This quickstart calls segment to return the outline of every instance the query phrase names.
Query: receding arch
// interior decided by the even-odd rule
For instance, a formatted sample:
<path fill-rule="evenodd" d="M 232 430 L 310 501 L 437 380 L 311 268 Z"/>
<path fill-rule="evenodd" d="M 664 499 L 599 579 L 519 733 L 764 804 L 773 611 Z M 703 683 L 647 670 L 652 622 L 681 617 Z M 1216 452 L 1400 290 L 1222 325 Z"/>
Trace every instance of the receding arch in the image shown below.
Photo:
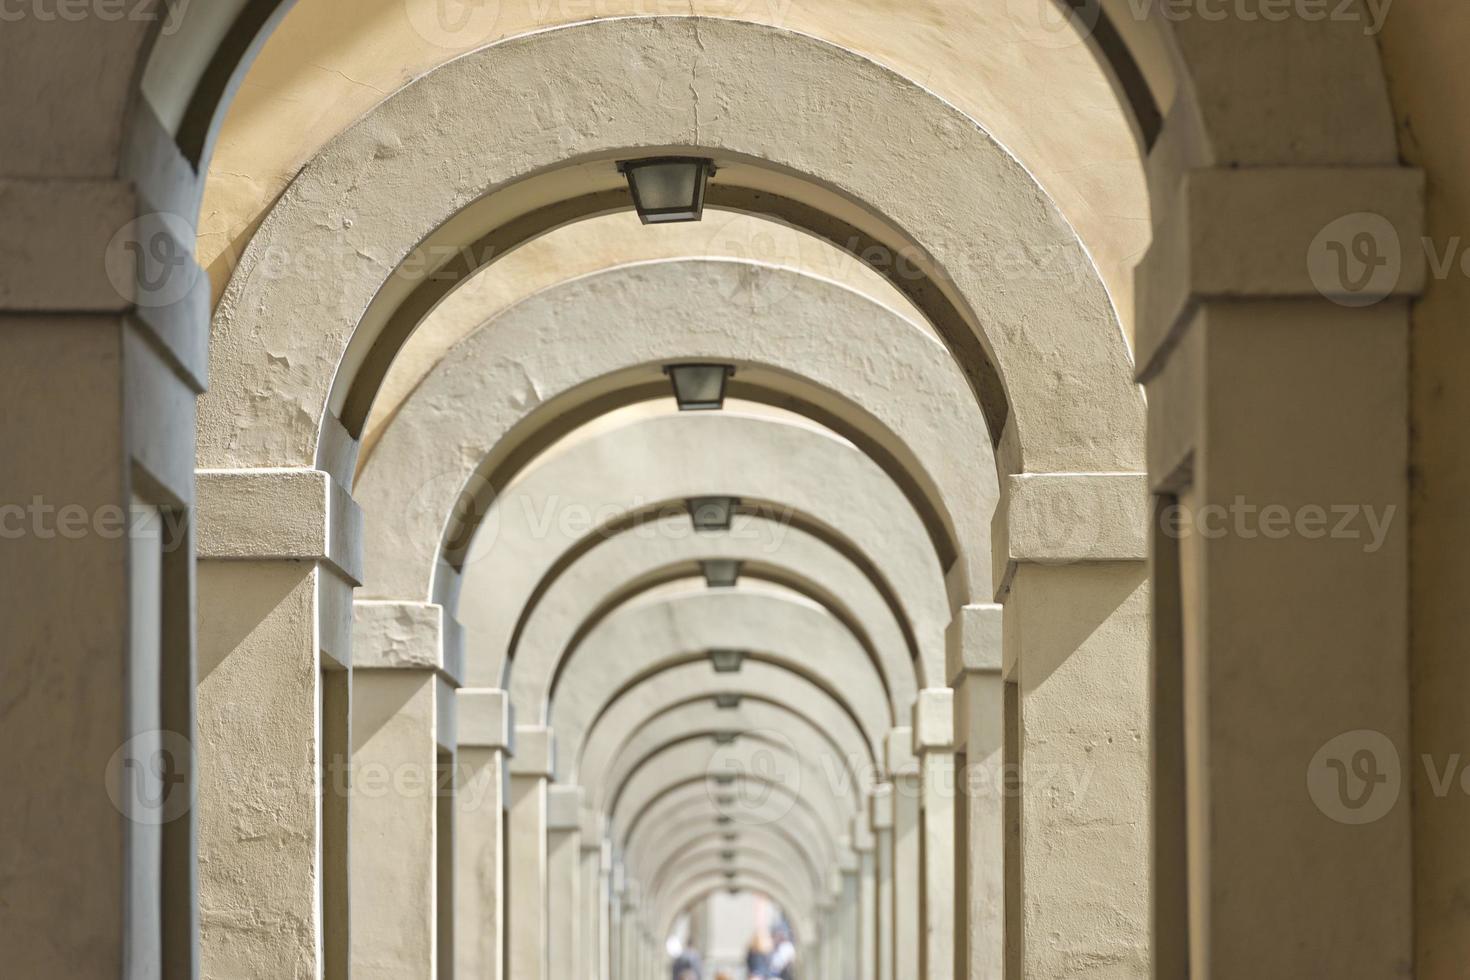
<path fill-rule="evenodd" d="M 790 855 L 790 867 L 802 869 L 815 891 L 825 885 L 827 867 L 819 864 L 817 856 L 822 850 L 817 842 L 806 840 L 791 828 L 778 823 L 742 826 L 738 831 L 727 832 L 715 820 L 718 810 L 711 807 L 680 814 L 667 820 L 656 844 L 640 854 L 636 872 L 649 888 L 656 889 L 666 882 L 667 871 L 680 855 L 700 849 L 737 847 L 755 842 Z"/>
<path fill-rule="evenodd" d="M 855 812 L 823 783 L 820 770 L 776 739 L 751 734 L 728 745 L 718 745 L 711 739 L 671 742 L 657 754 L 658 766 L 648 765 L 634 771 L 616 793 L 608 818 L 614 835 L 637 826 L 653 802 L 692 785 L 698 786 L 723 814 L 731 815 L 737 824 L 757 825 L 775 818 L 797 820 L 802 813 L 833 842 L 833 855 L 849 831 Z M 727 783 L 715 780 L 717 772 L 731 777 Z"/>
<path fill-rule="evenodd" d="M 809 821 L 750 820 L 742 823 L 721 822 L 720 817 L 729 815 L 706 794 L 679 791 L 657 801 L 649 807 L 645 823 L 650 826 L 657 825 L 661 831 L 654 835 L 634 835 L 616 843 L 617 851 L 626 868 L 646 868 L 654 866 L 665 856 L 693 842 L 708 838 L 739 839 L 748 833 L 777 834 L 806 853 L 815 873 L 829 866 L 825 862 L 834 852 L 834 842 L 825 836 L 825 827 Z"/>
<path fill-rule="evenodd" d="M 784 589 L 820 606 L 841 623 L 867 652 L 874 663 L 881 662 L 875 642 L 864 622 L 840 596 L 799 572 L 788 568 L 784 557 L 760 555 L 752 559 L 742 559 L 739 585 Z M 696 591 L 709 586 L 699 563 L 685 561 L 655 567 L 643 574 L 624 579 L 606 579 L 623 583 L 600 601 L 595 602 L 564 644 L 560 645 L 563 661 L 602 620 L 624 605 L 654 591 L 664 595 L 677 588 Z M 695 541 L 693 547 L 702 549 L 702 543 Z M 783 538 L 794 528 L 785 528 Z M 777 558 L 772 563 L 760 558 Z M 614 540 L 626 540 L 625 536 L 619 535 Z M 708 554 L 704 549 L 695 553 Z"/>
<path fill-rule="evenodd" d="M 795 728 L 807 736 L 804 746 L 807 755 L 818 760 L 830 779 L 841 782 L 843 792 L 863 793 L 873 781 L 873 770 L 861 743 L 847 745 L 818 719 L 830 718 L 825 697 L 806 703 L 782 690 L 756 690 L 738 695 L 739 703 L 729 709 L 718 706 L 707 692 L 681 692 L 672 703 L 642 703 L 643 717 L 623 732 L 614 730 L 611 725 L 597 725 L 597 733 L 588 741 L 594 765 L 585 767 L 589 806 L 596 809 L 606 800 L 601 788 L 618 782 L 626 773 L 629 759 L 643 759 L 651 748 L 676 737 L 707 737 L 726 732 L 759 731 L 769 728 L 789 734 Z M 607 740 L 605 745 L 598 745 L 597 737 Z"/>
<path fill-rule="evenodd" d="M 897 724 L 895 706 L 907 711 L 917 693 L 911 676 L 895 678 L 889 690 L 861 648 L 821 607 L 772 595 L 720 592 L 689 593 L 665 600 L 631 604 L 594 631 L 571 658 L 554 693 L 547 688 L 550 678 L 513 677 L 512 702 L 528 706 L 517 710 L 545 712 L 542 716 L 575 744 L 617 694 L 659 671 L 688 662 L 709 662 L 707 650 L 728 646 L 745 651 L 747 661 L 772 663 L 801 676 L 823 690 L 868 732 L 880 733 Z"/>
<path fill-rule="evenodd" d="M 722 758 L 722 737 L 733 737 L 743 750 L 760 752 L 763 746 L 790 753 L 800 764 L 804 784 L 813 779 L 833 802 L 844 802 L 856 813 L 863 805 L 865 789 L 849 777 L 845 767 L 830 758 L 830 748 L 817 730 L 798 715 L 766 705 L 753 705 L 743 711 L 728 712 L 730 717 L 715 721 L 692 718 L 690 711 L 666 713 L 659 721 L 640 730 L 619 755 L 607 774 L 590 775 L 585 786 L 597 809 L 612 812 L 632 780 L 652 767 L 663 767 L 676 747 L 682 752 L 696 749 L 721 763 L 738 761 Z"/>
<path fill-rule="evenodd" d="M 274 311 L 287 308 L 321 329 L 308 337 L 280 337 L 287 364 L 266 367 L 243 389 L 226 356 L 200 414 L 204 458 L 218 465 L 312 465 L 330 400 L 342 403 L 375 340 L 412 289 L 389 279 L 417 245 L 471 242 L 534 211 L 615 185 L 609 163 L 633 147 L 690 148 L 728 160 L 726 187 L 753 210 L 770 209 L 793 223 L 858 222 L 929 274 L 903 283 L 959 352 L 973 382 L 993 362 L 1015 411 L 998 386 L 981 384 L 996 438 L 1011 428 L 1003 471 L 1135 470 L 1141 453 L 1141 401 L 1131 387 L 1127 351 L 1095 274 L 1073 235 L 1025 172 L 971 122 L 909 82 L 848 52 L 780 30 L 701 19 L 630 18 L 554 30 L 491 46 L 423 76 L 337 139 L 304 171 L 262 225 L 219 307 L 217 352 L 275 342 Z M 256 272 L 274 240 L 333 245 L 343 243 L 325 309 L 311 284 L 263 283 Z M 661 100 L 654 114 L 621 72 L 606 75 L 592 66 L 623 63 L 631 49 L 647 60 L 648 78 L 670 73 L 701 80 Z M 822 87 L 833 104 L 798 121 L 788 108 L 792 66 L 815 67 L 844 82 Z M 919 183 L 883 172 L 884 153 L 853 153 L 853 138 L 909 142 L 934 177 Z M 305 416 L 249 404 L 245 391 L 264 380 Z M 332 182 L 344 169 L 355 174 L 352 229 L 331 220 L 345 202 Z M 399 196 L 410 173 L 419 186 L 414 216 L 404 215 L 401 200 L 368 201 L 360 186 Z M 443 165 L 452 144 L 461 147 L 465 166 L 444 182 L 420 179 Z M 568 124 L 550 140 L 522 115 L 550 111 Z M 547 63 L 580 63 L 586 70 L 549 78 L 534 66 Z M 536 95 L 507 91 L 519 78 L 538 78 Z M 996 258 L 1026 256 L 1007 276 L 997 272 Z M 352 251 L 355 241 L 375 242 L 376 256 L 365 260 Z M 495 191 L 516 185 L 514 215 Z M 526 178 L 556 170 L 559 176 L 543 188 Z M 716 103 L 695 99 L 702 87 L 721 94 Z M 502 154 L 479 153 L 488 139 L 505 148 Z M 969 327 L 934 311 L 945 304 Z M 386 136 L 396 153 L 371 152 Z M 585 206 L 542 227 L 589 213 Z M 897 131 L 876 132 L 874 118 Z M 998 280 L 1025 287 L 997 289 Z M 1026 260 L 1044 256 L 1046 269 Z"/>
<path fill-rule="evenodd" d="M 603 540 L 600 528 L 635 506 L 713 494 L 774 501 L 840 533 L 891 584 L 913 626 L 922 656 L 912 665 L 903 651 L 881 651 L 891 681 L 916 670 L 924 681 L 943 676 L 943 639 L 948 603 L 932 552 L 905 500 L 875 465 L 848 445 L 801 426 L 709 412 L 697 417 L 660 416 L 629 424 L 572 446 L 540 465 L 499 498 L 470 552 L 459 596 L 458 615 L 466 628 L 467 674 L 472 684 L 497 686 L 504 673 L 499 662 L 520 612 L 562 558 L 579 545 L 590 548 Z M 540 693 L 547 693 L 556 662 L 525 662 L 510 672 L 509 690 L 529 690 L 518 676 L 537 678 Z M 621 461 L 616 471 L 599 465 L 608 458 Z M 661 525 L 651 532 L 668 533 Z"/>
<path fill-rule="evenodd" d="M 774 664 L 748 660 L 738 673 L 722 674 L 711 671 L 707 661 L 701 658 L 649 675 L 608 702 L 579 738 L 566 732 L 557 761 L 557 781 L 577 783 L 585 767 L 606 765 L 628 735 L 666 707 L 725 694 L 783 701 L 793 708 L 799 704 L 803 714 L 819 724 L 845 756 L 861 759 L 876 771 L 883 729 L 862 727 L 827 691 L 803 677 Z"/>
<path fill-rule="evenodd" d="M 826 887 L 825 876 L 791 875 L 793 867 L 808 870 L 800 854 L 781 838 L 747 835 L 730 844 L 717 839 L 705 839 L 694 844 L 682 852 L 670 855 L 662 862 L 640 875 L 647 896 L 656 903 L 667 887 L 696 869 L 720 871 L 740 866 L 767 867 L 789 881 L 794 879 L 803 885 L 798 893 L 813 901 Z"/>
<path fill-rule="evenodd" d="M 554 700 L 568 666 L 578 662 L 577 652 L 588 638 L 607 649 L 610 638 L 597 630 L 606 624 L 615 636 L 626 639 L 642 611 L 658 607 L 671 612 L 668 627 L 658 623 L 648 637 L 651 643 L 676 649 L 683 617 L 695 616 L 732 618 L 768 610 L 776 614 L 768 629 L 741 629 L 738 634 L 746 644 L 737 648 L 768 652 L 778 661 L 789 646 L 778 625 L 800 623 L 798 635 L 805 640 L 834 645 L 857 646 L 878 676 L 896 719 L 916 694 L 916 670 L 900 662 L 904 659 L 880 652 L 850 618 L 816 598 L 783 586 L 760 588 L 760 580 L 748 579 L 735 588 L 709 589 L 703 579 L 683 577 L 633 597 L 602 614 L 561 653 L 547 683 L 536 690 L 527 685 L 543 685 L 534 664 L 525 664 L 510 685 L 513 702 L 527 708 L 535 707 L 535 698 L 543 693 L 549 705 Z M 700 625 L 701 635 L 710 636 L 709 628 Z M 793 669 L 811 671 L 806 663 Z"/>
<path fill-rule="evenodd" d="M 781 782 L 747 771 L 736 776 L 732 785 L 745 795 L 737 797 L 734 803 L 719 805 L 720 826 L 764 825 L 778 820 L 789 822 L 802 838 L 817 843 L 822 862 L 833 865 L 839 858 L 839 840 L 830 821 L 811 802 Z M 655 787 L 651 794 L 630 798 L 621 822 L 610 817 L 610 832 L 615 842 L 620 843 L 625 861 L 636 865 L 645 849 L 645 829 L 657 836 L 663 815 L 704 803 L 715 806 L 716 794 L 712 792 L 703 773 L 670 779 Z"/>
<path fill-rule="evenodd" d="M 363 467 L 356 492 L 371 516 L 365 548 L 369 595 L 427 595 L 438 538 L 445 538 L 452 561 L 462 532 L 445 523 L 468 486 L 478 499 L 461 506 L 481 516 L 525 463 L 511 446 L 537 441 L 523 432 L 536 426 L 560 430 L 586 410 L 607 411 L 625 398 L 669 396 L 658 365 L 690 356 L 739 362 L 734 391 L 811 410 L 836 423 L 898 484 L 927 529 L 942 569 L 957 548 L 965 552 L 962 590 L 985 596 L 990 584 L 989 521 L 997 495 L 988 447 L 974 437 L 984 420 L 963 398 L 964 382 L 945 351 L 919 329 L 880 305 L 842 286 L 794 272 L 750 263 L 684 260 L 618 268 L 541 292 L 504 312 L 454 348 L 401 407 Z M 740 300 L 745 281 L 755 299 Z"/>
<path fill-rule="evenodd" d="M 774 528 L 737 535 L 695 535 L 685 513 L 661 519 L 680 522 L 679 530 L 665 536 L 614 534 L 564 569 L 521 621 L 512 655 L 525 647 L 529 658 L 544 657 L 544 650 L 566 650 L 596 621 L 598 611 L 610 611 L 641 591 L 682 572 L 698 573 L 700 560 L 723 558 L 742 561 L 742 575 L 787 586 L 807 594 L 857 624 L 874 644 L 891 648 L 908 648 L 910 639 L 890 602 L 846 555 L 797 523 L 786 524 L 779 537 Z M 764 509 L 748 516 L 748 521 L 777 519 Z M 777 542 L 773 551 L 757 545 L 760 541 Z"/>

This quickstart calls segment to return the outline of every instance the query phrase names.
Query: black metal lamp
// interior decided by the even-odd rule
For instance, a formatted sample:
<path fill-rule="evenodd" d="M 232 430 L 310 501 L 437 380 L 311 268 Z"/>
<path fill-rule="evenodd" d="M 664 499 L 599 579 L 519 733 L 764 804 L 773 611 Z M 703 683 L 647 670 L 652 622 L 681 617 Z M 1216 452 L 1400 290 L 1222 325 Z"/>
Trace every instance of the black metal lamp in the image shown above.
<path fill-rule="evenodd" d="M 644 224 L 650 224 L 697 221 L 702 217 L 706 186 L 715 169 L 710 159 L 697 157 L 666 156 L 620 161 L 617 165 L 618 171 L 626 177 L 636 211 Z"/>
<path fill-rule="evenodd" d="M 707 559 L 700 562 L 702 571 L 709 588 L 728 588 L 736 585 L 742 568 L 742 561 L 734 559 Z"/>
<path fill-rule="evenodd" d="M 726 496 L 705 496 L 689 498 L 686 503 L 694 529 L 705 532 L 726 531 L 730 529 L 735 509 L 739 502 L 739 498 Z"/>
<path fill-rule="evenodd" d="M 670 379 L 674 395 L 680 411 L 717 410 L 723 407 L 727 381 L 735 372 L 733 365 L 713 363 L 682 363 L 665 366 L 663 370 Z"/>
<path fill-rule="evenodd" d="M 713 649 L 708 652 L 716 673 L 734 673 L 739 672 L 746 655 L 745 651 L 733 649 Z"/>

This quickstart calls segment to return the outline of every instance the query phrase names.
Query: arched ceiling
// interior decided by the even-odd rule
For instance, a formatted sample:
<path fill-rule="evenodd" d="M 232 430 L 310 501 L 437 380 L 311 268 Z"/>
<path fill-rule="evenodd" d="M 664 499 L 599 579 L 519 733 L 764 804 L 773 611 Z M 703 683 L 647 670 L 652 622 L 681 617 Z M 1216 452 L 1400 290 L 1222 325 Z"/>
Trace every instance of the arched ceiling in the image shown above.
<path fill-rule="evenodd" d="M 399 351 L 376 398 L 364 432 L 361 460 L 369 455 L 383 429 L 415 387 L 450 349 L 496 316 L 539 291 L 568 280 L 622 265 L 691 256 L 754 260 L 800 271 L 842 284 L 884 306 L 921 328 L 929 329 L 924 317 L 890 282 L 848 252 L 814 236 L 777 223 L 737 213 L 707 210 L 702 222 L 644 229 L 632 211 L 600 216 L 564 226 L 526 244 L 475 275 L 432 312 Z"/>
<path fill-rule="evenodd" d="M 941 0 L 802 0 L 696 0 L 675 4 L 642 0 L 487 0 L 479 4 L 444 3 L 440 0 L 299 0 L 268 39 L 242 82 L 219 132 L 200 218 L 199 261 L 210 268 L 217 296 L 233 261 L 260 217 L 298 171 L 325 143 L 404 83 L 465 52 L 499 39 L 587 19 L 629 15 L 688 14 L 754 21 L 808 34 L 860 53 L 930 89 L 984 126 L 1034 174 L 1091 251 L 1126 325 L 1131 323 L 1131 266 L 1148 242 L 1149 224 L 1142 165 L 1128 120 L 1095 56 L 1074 34 L 1037 30 L 1037 0 L 988 0 L 963 5 Z M 159 111 L 167 119 L 174 113 L 166 104 Z"/>

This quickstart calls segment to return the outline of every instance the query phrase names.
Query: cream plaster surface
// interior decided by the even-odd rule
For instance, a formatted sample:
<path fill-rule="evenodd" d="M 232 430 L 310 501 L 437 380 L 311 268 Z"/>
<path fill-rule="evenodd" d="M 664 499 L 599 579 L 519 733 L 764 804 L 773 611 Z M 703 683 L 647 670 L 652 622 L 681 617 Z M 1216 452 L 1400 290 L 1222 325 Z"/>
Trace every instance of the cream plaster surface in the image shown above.
<path fill-rule="evenodd" d="M 668 792 L 693 781 L 708 795 L 720 792 L 715 776 L 725 772 L 735 776 L 736 805 L 725 807 L 738 822 L 745 819 L 752 800 L 767 796 L 779 802 L 784 798 L 790 819 L 805 811 L 824 827 L 830 840 L 838 842 L 853 816 L 848 800 L 841 799 L 820 775 L 820 761 L 804 759 L 778 738 L 752 736 L 722 747 L 710 739 L 698 739 L 666 746 L 655 754 L 653 763 L 635 770 L 625 783 L 608 815 L 614 836 L 621 835 L 648 805 Z M 769 819 L 772 811 L 765 811 L 760 819 Z M 830 857 L 836 857 L 839 848 L 833 847 Z M 644 875 L 645 889 L 652 881 Z"/>
<path fill-rule="evenodd" d="M 1464 601 L 1464 583 L 1470 579 L 1470 518 L 1463 505 L 1470 491 L 1470 460 L 1464 450 L 1464 430 L 1470 415 L 1470 390 L 1463 382 L 1470 345 L 1464 326 L 1470 305 L 1470 266 L 1461 247 L 1470 229 L 1470 130 L 1458 108 L 1470 95 L 1470 82 L 1464 70 L 1463 41 L 1470 33 L 1470 7 L 1441 0 L 1398 5 L 1386 20 L 1381 45 L 1403 159 L 1428 171 L 1426 243 L 1445 265 L 1442 274 L 1432 274 L 1424 297 L 1413 307 L 1409 334 L 1411 398 L 1409 568 L 1414 753 L 1434 760 L 1437 774 L 1470 743 L 1470 713 L 1465 710 L 1463 692 L 1470 688 L 1470 658 L 1465 657 L 1463 639 L 1470 630 L 1470 605 Z M 1422 980 L 1453 980 L 1470 960 L 1470 855 L 1462 829 L 1470 823 L 1470 793 L 1437 793 L 1428 766 L 1414 770 L 1415 975 Z"/>
<path fill-rule="evenodd" d="M 563 226 L 523 245 L 473 277 L 441 303 L 408 339 L 385 377 L 363 435 L 362 457 L 370 454 L 381 432 L 414 389 L 456 344 L 497 317 L 503 311 L 539 291 L 573 279 L 623 265 L 678 258 L 713 257 L 784 266 L 839 283 L 870 297 L 915 325 L 929 329 L 927 322 L 900 291 L 853 255 L 814 236 L 783 225 L 744 214 L 709 209 L 701 222 L 642 226 L 633 211 L 604 215 Z M 750 288 L 739 283 L 729 290 L 732 300 Z"/>
<path fill-rule="evenodd" d="M 750 651 L 751 658 L 778 664 L 827 688 L 865 727 L 892 716 L 892 703 L 912 704 L 912 677 L 892 679 L 893 688 L 889 692 L 867 654 L 836 619 L 814 605 L 734 593 L 726 595 L 706 594 L 658 603 L 631 604 L 606 620 L 566 659 L 548 715 L 574 744 L 615 693 L 652 668 L 705 658 L 704 651 L 723 646 Z M 535 707 L 534 692 L 545 691 L 551 678 L 527 678 L 521 697 Z"/>
<path fill-rule="evenodd" d="M 460 280 L 423 278 L 421 258 L 472 244 L 494 227 L 572 194 L 618 192 L 614 161 L 629 146 L 700 146 L 728 165 L 722 186 L 737 194 L 781 195 L 814 208 L 804 222 L 847 221 L 902 253 L 894 272 L 928 304 L 978 380 L 997 370 L 1011 402 L 1002 443 L 1008 468 L 1077 471 L 1131 469 L 1140 451 L 1142 402 L 1129 382 L 1129 353 L 1094 269 L 1071 229 L 1015 160 L 951 106 L 870 62 L 796 34 L 726 20 L 640 18 L 582 24 L 505 42 L 447 64 L 399 92 L 324 149 L 292 185 L 255 236 L 218 308 L 212 345 L 212 387 L 200 404 L 201 457 L 234 465 L 314 461 L 327 410 L 361 412 L 396 338 Z M 811 112 L 792 114 L 789 88 L 814 72 L 845 79 L 812 95 Z M 909 167 L 879 148 L 904 143 L 932 164 L 933 180 L 915 183 Z M 693 61 L 696 85 L 661 88 L 667 98 L 651 103 L 646 90 L 662 78 L 687 76 Z M 997 427 L 1006 411 L 995 385 L 976 380 Z M 624 66 L 634 49 L 650 71 L 630 79 Z M 502 141 L 506 154 L 485 156 L 485 141 Z M 545 71 L 546 64 L 577 64 L 576 73 Z M 908 280 L 915 264 L 928 278 Z"/>
<path fill-rule="evenodd" d="M 970 591 L 989 596 L 990 518 L 998 495 L 993 457 L 982 435 L 984 422 L 961 374 L 942 346 L 907 320 L 849 288 L 793 271 L 744 262 L 688 260 L 659 262 L 608 270 L 540 292 L 491 319 L 447 353 L 412 393 L 363 465 L 356 493 L 372 516 L 367 533 L 370 592 L 426 596 L 434 540 L 458 492 L 520 438 L 527 428 L 603 394 L 654 383 L 664 390 L 659 365 L 692 358 L 716 358 L 738 364 L 736 380 L 779 400 L 790 396 L 819 406 L 880 448 L 933 518 L 940 547 L 958 550 Z M 521 491 L 521 486 L 486 487 L 483 496 Z M 523 479 L 545 479 L 528 470 Z"/>
<path fill-rule="evenodd" d="M 750 795 L 746 802 L 729 812 L 716 805 L 704 778 L 692 778 L 672 788 L 659 799 L 643 809 L 641 817 L 622 835 L 615 834 L 613 839 L 630 872 L 649 867 L 648 854 L 656 853 L 662 830 L 681 814 L 695 815 L 704 811 L 733 818 L 730 823 L 714 825 L 739 831 L 745 825 L 765 826 L 777 822 L 790 829 L 796 838 L 813 845 L 818 864 L 831 868 L 839 858 L 840 842 L 832 837 L 832 829 L 809 804 L 805 804 L 797 793 L 775 780 L 763 781 L 748 774 L 737 778 L 736 790 Z"/>
<path fill-rule="evenodd" d="M 219 291 L 243 244 L 270 205 L 319 148 L 393 91 L 447 60 L 495 40 L 589 18 L 659 14 L 693 14 L 763 23 L 819 37 L 886 65 L 939 95 L 985 127 L 1037 177 L 1091 250 L 1125 323 L 1131 322 L 1131 266 L 1148 243 L 1149 221 L 1143 169 L 1129 124 L 1107 78 L 1086 46 L 1046 28 L 1041 0 L 995 0 L 959 5 L 933 0 L 904 4 L 884 0 L 494 0 L 483 4 L 437 0 L 299 0 L 263 48 L 224 117 L 201 212 L 199 257 Z M 619 248 L 610 235 L 604 247 Z"/>
<path fill-rule="evenodd" d="M 886 475 L 856 450 L 802 428 L 719 413 L 657 418 L 631 424 L 568 453 L 496 499 L 467 554 L 457 616 L 466 629 L 467 674 L 475 684 L 495 684 L 502 675 L 504 651 L 526 606 L 560 570 L 572 549 L 596 546 L 622 518 L 661 507 L 682 508 L 684 499 L 712 494 L 730 494 L 777 516 L 776 521 L 732 522 L 731 535 L 779 529 L 785 521 L 812 521 L 880 574 L 912 625 L 921 658 L 915 665 L 904 650 L 876 650 L 890 688 L 895 714 L 906 711 L 916 688 L 913 678 L 942 675 L 943 631 L 949 617 L 938 562 L 914 512 Z M 518 711 L 541 712 L 557 660 L 509 665 L 512 689 L 532 699 L 516 703 Z M 653 520 L 614 533 L 660 536 L 689 525 Z M 778 470 L 761 464 L 767 457 L 785 461 Z M 778 537 L 760 543 L 774 549 Z"/>
<path fill-rule="evenodd" d="M 779 688 L 755 697 L 745 698 L 733 709 L 718 708 L 709 697 L 686 699 L 675 705 L 649 704 L 645 709 L 648 718 L 632 732 L 614 732 L 599 723 L 603 736 L 614 742 L 613 756 L 603 767 L 585 769 L 589 804 L 604 810 L 610 794 L 615 793 L 633 769 L 643 763 L 653 751 L 684 736 L 766 735 L 796 750 L 805 759 L 820 763 L 825 772 L 824 778 L 840 796 L 851 797 L 854 806 L 861 802 L 874 777 L 860 756 L 848 756 L 840 743 L 834 742 L 812 715 L 820 716 L 820 703 L 814 706 L 796 703 Z"/>
<path fill-rule="evenodd" d="M 599 770 L 618 752 L 628 735 L 665 708 L 693 699 L 711 699 L 720 694 L 737 694 L 744 698 L 766 698 L 800 713 L 820 726 L 839 750 L 862 770 L 876 771 L 873 737 L 826 690 L 815 682 L 776 665 L 758 661 L 747 661 L 738 673 L 714 673 L 705 661 L 695 661 L 662 671 L 632 685 L 610 704 L 586 732 L 580 744 L 571 743 L 578 757 L 572 762 L 570 750 L 559 762 L 558 779 L 575 781 L 581 771 Z"/>

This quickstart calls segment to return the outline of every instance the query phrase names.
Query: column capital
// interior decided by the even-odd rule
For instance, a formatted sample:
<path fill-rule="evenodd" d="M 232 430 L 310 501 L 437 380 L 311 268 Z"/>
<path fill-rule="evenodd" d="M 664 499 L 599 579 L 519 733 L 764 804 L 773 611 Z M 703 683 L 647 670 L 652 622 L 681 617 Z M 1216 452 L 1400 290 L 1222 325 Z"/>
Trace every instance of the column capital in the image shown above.
<path fill-rule="evenodd" d="M 353 602 L 353 662 L 355 667 L 366 669 L 423 669 L 437 671 L 450 685 L 458 687 L 462 673 L 461 631 L 457 622 L 439 604 L 423 602 L 360 599 Z"/>
<path fill-rule="evenodd" d="M 547 791 L 547 809 L 546 822 L 548 831 L 568 832 L 581 830 L 581 809 L 584 793 L 581 787 L 569 784 L 552 784 Z"/>
<path fill-rule="evenodd" d="M 611 894 L 620 899 L 627 890 L 628 882 L 625 866 L 619 861 L 612 858 L 610 849 L 606 854 L 607 860 L 607 869 L 610 875 Z"/>
<path fill-rule="evenodd" d="M 913 751 L 913 729 L 905 726 L 891 729 L 885 739 L 885 759 L 886 775 L 890 778 L 919 775 L 918 761 Z"/>
<path fill-rule="evenodd" d="M 515 741 L 514 710 L 506 691 L 498 689 L 461 688 L 456 691 L 457 719 L 457 744 L 462 747 L 497 748 L 509 756 L 514 756 Z"/>
<path fill-rule="evenodd" d="M 1003 659 L 1003 607 L 997 604 L 973 604 L 962 607 L 953 618 L 946 631 L 946 670 L 947 678 L 952 687 L 958 687 L 967 673 L 1001 673 Z"/>
<path fill-rule="evenodd" d="M 195 262 L 196 229 L 190 211 L 161 211 L 162 202 L 147 200 L 135 179 L 78 179 L 38 176 L 0 178 L 0 211 L 8 219 L 0 229 L 0 253 L 8 258 L 0 283 L 0 314 L 42 311 L 125 316 L 153 337 L 176 376 L 197 394 L 205 392 L 208 364 L 208 328 L 211 305 L 208 273 Z M 185 173 L 186 164 L 178 170 L 179 186 L 193 186 L 193 175 Z"/>
<path fill-rule="evenodd" d="M 1417 296 L 1425 287 L 1427 260 L 1420 244 L 1424 227 L 1424 174 L 1414 167 L 1285 167 L 1207 168 L 1184 172 L 1174 200 L 1155 228 L 1152 244 L 1136 270 L 1136 377 L 1142 383 L 1154 376 L 1177 344 L 1194 308 L 1210 300 L 1275 299 L 1335 299 L 1350 305 L 1363 305 L 1363 291 L 1354 291 L 1335 266 L 1334 243 L 1348 249 L 1365 232 L 1376 249 L 1373 257 L 1391 261 L 1382 283 L 1374 282 L 1374 298 Z"/>
<path fill-rule="evenodd" d="M 947 688 L 928 688 L 919 691 L 912 712 L 912 752 L 920 756 L 934 752 L 953 752 L 955 746 L 954 729 L 954 692 Z"/>
<path fill-rule="evenodd" d="M 580 814 L 580 830 L 582 841 L 582 850 L 587 851 L 601 851 L 603 845 L 606 829 L 606 819 L 600 814 L 588 809 L 583 809 Z"/>
<path fill-rule="evenodd" d="M 874 787 L 871 793 L 869 802 L 871 827 L 876 832 L 892 829 L 894 816 L 894 808 L 893 803 L 894 791 L 891 783 L 881 783 Z"/>
<path fill-rule="evenodd" d="M 550 728 L 539 726 L 516 726 L 515 732 L 516 753 L 512 760 L 510 770 L 512 776 L 537 776 L 550 779 L 554 772 L 554 733 Z"/>
<path fill-rule="evenodd" d="M 275 560 L 312 561 L 327 564 L 354 585 L 362 585 L 362 512 L 349 492 L 326 472 L 312 469 L 285 468 L 277 469 L 202 469 L 196 471 L 197 551 L 200 560 Z"/>
<path fill-rule="evenodd" d="M 864 854 L 872 851 L 876 843 L 871 824 L 871 814 L 866 821 L 860 813 L 853 818 L 851 828 L 851 845 L 853 850 L 859 854 Z"/>
<path fill-rule="evenodd" d="M 1149 498 L 1147 474 L 1140 472 L 1111 473 L 1026 473 L 1007 476 L 993 523 L 994 534 L 1005 546 L 994 550 L 995 598 L 1001 598 L 1009 589 L 1018 564 L 1028 562 L 1053 565 L 1146 560 Z"/>

